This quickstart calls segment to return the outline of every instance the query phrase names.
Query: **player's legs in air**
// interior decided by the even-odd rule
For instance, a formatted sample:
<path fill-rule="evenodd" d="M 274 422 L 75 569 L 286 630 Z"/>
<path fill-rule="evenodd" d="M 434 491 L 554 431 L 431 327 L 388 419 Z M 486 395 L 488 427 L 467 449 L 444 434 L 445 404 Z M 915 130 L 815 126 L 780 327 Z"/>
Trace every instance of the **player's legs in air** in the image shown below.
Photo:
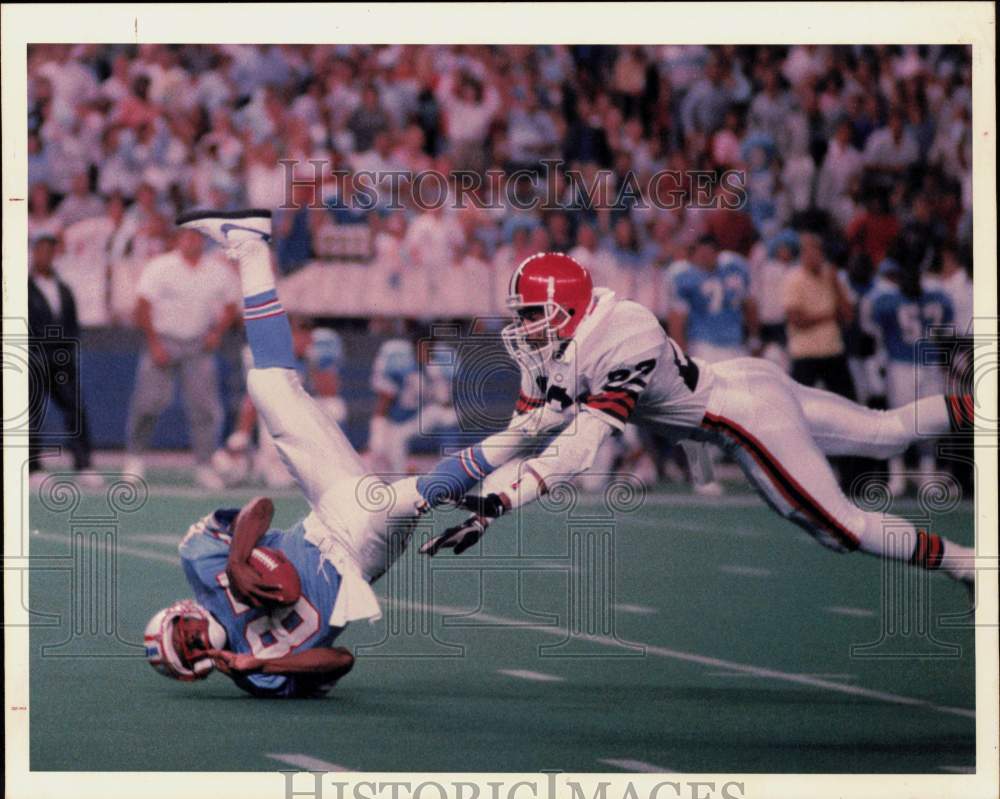
<path fill-rule="evenodd" d="M 308 502 L 340 549 L 347 551 L 368 581 L 377 578 L 391 563 L 393 549 L 382 538 L 389 535 L 384 519 L 407 503 L 401 487 L 391 487 L 367 473 L 365 465 L 341 429 L 304 389 L 297 374 L 290 323 L 277 295 L 268 244 L 271 227 L 270 211 L 219 212 L 207 211 L 182 214 L 177 224 L 195 229 L 226 247 L 228 254 L 238 262 L 244 302 L 244 324 L 254 366 L 247 373 L 247 391 L 282 460 Z"/>
<path fill-rule="evenodd" d="M 968 585 L 972 585 L 974 549 L 957 544 L 896 516 L 865 511 L 852 503 L 842 491 L 826 456 L 849 455 L 885 458 L 906 448 L 922 435 L 939 435 L 971 425 L 971 408 L 965 400 L 935 396 L 886 413 L 867 409 L 834 394 L 798 385 L 773 364 L 759 359 L 741 359 L 714 366 L 718 381 L 710 397 L 703 427 L 732 454 L 757 489 L 777 512 L 806 529 L 822 543 L 840 551 L 860 551 L 910 563 L 926 569 L 939 569 Z"/>
<path fill-rule="evenodd" d="M 196 212 L 182 216 L 178 221 L 181 226 L 194 228 L 228 248 L 228 254 L 238 262 L 244 302 L 243 319 L 254 366 L 247 373 L 248 392 L 261 419 L 275 442 L 286 466 L 312 505 L 337 478 L 356 478 L 366 473 L 361 460 L 340 428 L 331 422 L 301 385 L 297 372 L 290 324 L 276 292 L 269 245 L 271 222 L 269 212 L 246 211 L 227 214 L 214 212 Z"/>

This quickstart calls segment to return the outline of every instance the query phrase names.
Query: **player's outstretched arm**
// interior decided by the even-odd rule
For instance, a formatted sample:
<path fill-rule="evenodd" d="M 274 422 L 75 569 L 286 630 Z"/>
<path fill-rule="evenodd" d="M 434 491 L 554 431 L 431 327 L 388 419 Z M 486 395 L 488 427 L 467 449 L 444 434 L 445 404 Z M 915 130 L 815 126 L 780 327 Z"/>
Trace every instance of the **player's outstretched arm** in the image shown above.
<path fill-rule="evenodd" d="M 441 459 L 432 470 L 417 479 L 417 489 L 431 508 L 447 502 L 457 502 L 479 483 L 485 480 L 497 469 L 528 448 L 536 449 L 548 440 L 555 431 L 567 423 L 567 417 L 544 408 L 539 408 L 530 413 L 516 413 L 505 430 L 486 437 L 481 442 Z"/>
<path fill-rule="evenodd" d="M 276 674 L 315 674 L 322 675 L 330 681 L 339 679 L 353 669 L 354 658 L 350 651 L 342 647 L 317 647 L 271 659 L 263 659 L 247 653 L 236 653 L 225 650 L 212 650 L 210 654 L 217 667 L 228 675 L 253 673 Z"/>
<path fill-rule="evenodd" d="M 496 518 L 513 509 L 530 503 L 546 492 L 553 478 L 568 478 L 589 470 L 595 461 L 597 453 L 613 429 L 602 415 L 585 410 L 576 415 L 576 422 L 556 436 L 539 455 L 523 459 L 517 468 L 497 472 L 483 482 L 483 495 L 479 497 L 466 496 L 462 504 L 475 512 L 488 518 Z"/>
<path fill-rule="evenodd" d="M 243 507 L 233 524 L 233 536 L 230 545 L 227 567 L 227 573 L 231 588 L 252 607 L 259 607 L 272 603 L 279 598 L 281 587 L 262 580 L 259 574 L 249 563 L 250 556 L 260 539 L 268 530 L 274 514 L 274 505 L 270 498 L 261 496 L 253 499 Z"/>
<path fill-rule="evenodd" d="M 452 549 L 459 555 L 479 541 L 492 521 L 513 509 L 530 503 L 548 490 L 548 483 L 553 477 L 566 478 L 586 471 L 593 465 L 597 452 L 611 432 L 613 427 L 596 414 L 584 411 L 578 415 L 576 424 L 559 434 L 540 455 L 512 460 L 486 478 L 482 484 L 483 495 L 465 495 L 459 504 L 474 513 L 460 524 L 429 540 L 421 547 L 420 552 L 432 556 L 444 549 Z"/>

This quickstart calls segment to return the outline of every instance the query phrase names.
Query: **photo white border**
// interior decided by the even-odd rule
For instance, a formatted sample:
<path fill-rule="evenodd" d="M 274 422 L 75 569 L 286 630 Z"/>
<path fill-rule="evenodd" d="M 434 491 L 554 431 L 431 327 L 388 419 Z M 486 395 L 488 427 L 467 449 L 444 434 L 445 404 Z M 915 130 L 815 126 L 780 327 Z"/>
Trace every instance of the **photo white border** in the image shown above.
<path fill-rule="evenodd" d="M 3 190 L 2 287 L 4 334 L 23 333 L 15 319 L 26 317 L 27 207 L 26 43 L 31 42 L 116 42 L 211 43 L 244 42 L 473 43 L 494 44 L 537 43 L 936 43 L 973 45 L 973 127 L 975 309 L 977 334 L 996 337 L 996 201 L 995 12 L 992 2 L 928 3 L 556 3 L 380 4 L 166 4 L 162 5 L 68 4 L 3 5 L 0 43 L 2 108 Z M 745 799 L 821 797 L 997 797 L 998 787 L 998 687 L 997 570 L 980 571 L 977 645 L 977 775 L 672 775 L 668 778 L 743 782 Z M 6 788 L 9 797 L 95 796 L 152 799 L 179 795 L 284 799 L 284 777 L 278 773 L 138 773 L 28 772 L 28 627 L 5 629 Z M 997 561 L 997 492 L 997 449 L 994 444 L 976 447 L 978 535 L 979 556 Z M 4 447 L 5 552 L 16 552 L 26 525 L 27 485 L 23 484 L 25 449 Z M 600 780 L 613 780 L 609 795 L 628 780 L 643 798 L 663 776 L 619 773 L 607 775 L 571 775 L 590 796 Z M 4 420 L 28 406 L 26 376 L 4 368 Z M 20 577 L 4 581 L 6 624 L 22 621 Z M 538 797 L 547 797 L 545 774 L 473 775 L 473 782 L 531 780 L 539 785 Z M 996 365 L 977 387 L 977 400 L 996 410 Z M 400 774 L 336 775 L 348 780 L 400 779 Z M 462 774 L 435 775 L 446 782 L 465 778 Z M 926 733 L 933 733 L 933 719 L 929 714 Z"/>

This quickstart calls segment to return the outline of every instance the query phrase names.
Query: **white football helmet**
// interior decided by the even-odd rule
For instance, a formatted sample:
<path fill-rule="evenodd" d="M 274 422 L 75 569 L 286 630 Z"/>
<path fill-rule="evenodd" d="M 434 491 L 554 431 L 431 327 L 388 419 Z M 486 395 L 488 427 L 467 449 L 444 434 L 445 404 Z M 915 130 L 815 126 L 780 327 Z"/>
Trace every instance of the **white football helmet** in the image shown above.
<path fill-rule="evenodd" d="M 207 621 L 207 648 L 220 649 L 225 647 L 227 637 L 224 629 L 208 611 L 192 599 L 178 601 L 154 615 L 147 625 L 144 636 L 147 660 L 155 670 L 167 677 L 183 681 L 192 681 L 206 678 L 214 668 L 212 660 L 206 656 L 198 657 L 200 650 L 189 652 L 183 642 L 175 641 L 175 629 L 179 620 Z"/>

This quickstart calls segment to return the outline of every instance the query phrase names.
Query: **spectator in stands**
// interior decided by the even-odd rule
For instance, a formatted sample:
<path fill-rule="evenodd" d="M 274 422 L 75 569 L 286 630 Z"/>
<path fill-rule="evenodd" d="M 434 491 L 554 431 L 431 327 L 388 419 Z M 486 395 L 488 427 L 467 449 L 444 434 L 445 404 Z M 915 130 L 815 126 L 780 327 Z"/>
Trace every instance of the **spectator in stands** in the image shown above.
<path fill-rule="evenodd" d="M 145 336 L 146 348 L 140 359 L 128 422 L 126 472 L 139 480 L 146 470 L 141 456 L 149 449 L 156 421 L 171 402 L 175 380 L 180 379 L 197 467 L 196 478 L 203 487 L 216 490 L 222 487 L 221 478 L 207 465 L 217 443 L 222 414 L 214 354 L 220 345 L 224 334 L 236 319 L 235 277 L 230 266 L 216 256 L 203 253 L 202 235 L 186 229 L 178 234 L 176 248 L 150 261 L 139 281 L 136 323 Z"/>
<path fill-rule="evenodd" d="M 741 101 L 749 95 L 751 89 L 745 78 L 733 74 L 731 66 L 719 53 L 713 53 L 706 64 L 703 78 L 695 83 L 685 97 L 680 110 L 682 123 L 685 136 L 689 137 L 693 134 L 700 134 L 706 137 L 723 125 L 725 115 L 732 103 Z"/>
<path fill-rule="evenodd" d="M 306 264 L 314 258 L 313 229 L 318 223 L 321 212 L 311 208 L 310 204 L 319 201 L 315 198 L 312 184 L 294 183 L 291 190 L 291 207 L 280 207 L 275 211 L 274 228 L 276 259 L 279 271 L 283 274 L 287 274 Z"/>
<path fill-rule="evenodd" d="M 67 227 L 77 222 L 100 215 L 104 212 L 104 204 L 100 198 L 90 192 L 89 175 L 85 172 L 80 172 L 73 176 L 71 191 L 59 204 L 56 213 L 63 227 Z"/>
<path fill-rule="evenodd" d="M 836 125 L 834 135 L 829 144 L 819 173 L 815 200 L 816 206 L 833 214 L 837 214 L 840 199 L 850 192 L 852 184 L 860 177 L 864 168 L 864 162 L 861 153 L 853 146 L 852 139 L 853 130 L 849 119 L 843 117 Z"/>
<path fill-rule="evenodd" d="M 435 91 L 435 96 L 444 113 L 446 136 L 452 147 L 452 154 L 456 168 L 482 169 L 485 165 L 485 151 L 483 147 L 489 128 L 500 108 L 500 94 L 493 83 L 486 84 L 478 77 L 466 71 L 457 72 L 452 71 L 442 77 Z"/>
<path fill-rule="evenodd" d="M 920 158 L 919 146 L 910 133 L 906 130 L 903 112 L 898 108 L 894 108 L 890 111 L 886 126 L 875 130 L 868 139 L 864 151 L 864 157 L 867 168 L 883 177 L 902 174 Z"/>
<path fill-rule="evenodd" d="M 934 218 L 930 199 L 923 193 L 919 193 L 913 199 L 909 217 L 903 225 L 896 246 L 899 252 L 899 259 L 910 268 L 916 268 L 918 272 L 926 274 L 934 263 L 938 261 L 937 250 L 948 234 L 943 221 Z"/>
<path fill-rule="evenodd" d="M 852 399 L 856 396 L 846 359 L 841 324 L 850 323 L 852 316 L 851 304 L 836 276 L 835 268 L 825 259 L 821 238 L 814 231 L 799 234 L 800 250 L 799 263 L 788 271 L 783 288 L 784 307 L 787 318 L 788 351 L 791 358 L 791 374 L 796 381 L 811 386 L 822 383 L 826 389 Z"/>
<path fill-rule="evenodd" d="M 42 237 L 57 237 L 63 226 L 59 217 L 53 213 L 53 201 L 47 185 L 43 183 L 35 183 L 29 188 L 28 207 L 28 236 L 31 243 Z"/>
<path fill-rule="evenodd" d="M 716 182 L 714 186 L 715 191 L 711 201 L 711 208 L 705 215 L 705 232 L 717 242 L 719 249 L 737 253 L 744 257 L 748 255 L 757 237 L 752 220 L 739 195 Z"/>
<path fill-rule="evenodd" d="M 900 232 L 900 223 L 896 216 L 891 212 L 888 197 L 885 191 L 872 188 L 868 195 L 864 206 L 847 227 L 846 234 L 852 253 L 864 253 L 873 264 L 879 264 L 886 256 L 890 247 Z"/>
<path fill-rule="evenodd" d="M 578 226 L 576 239 L 577 245 L 567 252 L 572 257 L 587 268 L 591 273 L 594 285 L 609 287 L 617 283 L 617 263 L 613 254 L 605 247 L 600 244 L 599 238 L 594 226 L 590 224 L 582 224 Z"/>
<path fill-rule="evenodd" d="M 354 138 L 354 150 L 358 152 L 365 152 L 373 147 L 377 134 L 384 132 L 389 129 L 389 117 L 380 103 L 377 89 L 372 85 L 368 85 L 362 90 L 360 103 L 350 115 L 347 120 L 346 126 Z"/>
<path fill-rule="evenodd" d="M 73 294 L 67 285 L 59 279 L 53 268 L 58 240 L 53 236 L 43 233 L 34 242 L 31 249 L 31 266 L 28 283 L 29 358 L 33 380 L 29 380 L 29 470 L 33 475 L 42 471 L 41 427 L 51 400 L 62 412 L 74 469 L 83 484 L 93 487 L 103 483 L 103 479 L 91 470 L 91 444 L 86 414 L 82 399 L 79 365 L 80 331 Z"/>

